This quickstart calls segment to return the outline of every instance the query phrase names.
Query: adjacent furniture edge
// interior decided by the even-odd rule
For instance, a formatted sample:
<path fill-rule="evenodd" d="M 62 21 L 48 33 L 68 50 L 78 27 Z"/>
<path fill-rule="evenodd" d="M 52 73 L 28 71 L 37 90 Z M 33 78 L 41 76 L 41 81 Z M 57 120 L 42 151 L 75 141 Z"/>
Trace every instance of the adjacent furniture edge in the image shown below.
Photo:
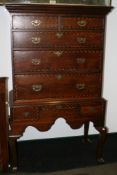
<path fill-rule="evenodd" d="M 7 80 L 9 80 L 5 77 L 0 77 L 0 170 L 4 172 L 8 170 L 8 91 Z"/>

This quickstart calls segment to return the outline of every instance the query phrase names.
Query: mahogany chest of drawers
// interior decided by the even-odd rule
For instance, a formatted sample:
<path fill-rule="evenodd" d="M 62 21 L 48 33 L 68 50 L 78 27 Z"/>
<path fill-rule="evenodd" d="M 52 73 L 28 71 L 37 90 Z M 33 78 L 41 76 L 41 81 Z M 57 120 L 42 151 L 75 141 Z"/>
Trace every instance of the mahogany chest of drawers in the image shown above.
<path fill-rule="evenodd" d="M 12 19 L 11 27 L 12 39 L 12 59 L 13 81 L 13 90 L 11 94 L 11 100 L 10 104 L 11 114 L 11 123 L 10 121 L 11 129 L 9 139 L 11 151 L 11 162 L 13 169 L 17 169 L 16 153 L 16 139 L 20 137 L 28 125 L 29 126 L 33 126 L 42 131 L 47 131 L 53 125 L 57 118 L 63 117 L 70 126 L 74 129 L 79 128 L 84 124 L 84 139 L 87 141 L 89 122 L 92 121 L 95 128 L 99 131 L 100 137 L 97 148 L 97 157 L 98 161 L 102 161 L 103 147 L 107 130 L 105 126 L 105 108 L 106 102 L 102 97 L 102 90 L 104 51 L 105 21 L 106 14 L 111 10 L 111 7 L 88 6 L 60 5 L 18 4 L 6 5 L 6 7 L 10 12 Z"/>

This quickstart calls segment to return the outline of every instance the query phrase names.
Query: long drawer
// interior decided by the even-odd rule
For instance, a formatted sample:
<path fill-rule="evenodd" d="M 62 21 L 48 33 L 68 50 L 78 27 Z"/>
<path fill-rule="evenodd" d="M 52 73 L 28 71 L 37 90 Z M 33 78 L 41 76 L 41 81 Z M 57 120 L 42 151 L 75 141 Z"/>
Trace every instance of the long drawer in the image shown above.
<path fill-rule="evenodd" d="M 60 28 L 65 29 L 103 29 L 104 27 L 104 20 L 98 16 L 94 17 L 90 17 L 80 15 L 78 16 L 63 16 L 53 15 L 49 14 L 45 16 L 46 15 L 40 14 L 27 15 L 23 15 L 15 14 L 17 15 L 13 15 L 13 29 L 31 29 L 35 30 L 42 29 L 56 29 Z"/>
<path fill-rule="evenodd" d="M 50 104 L 31 106 L 27 105 L 23 106 L 14 106 L 12 109 L 12 115 L 14 120 L 17 121 L 21 121 L 25 122 L 30 121 L 43 123 L 50 122 L 57 119 L 57 118 L 62 117 L 66 119 L 67 120 L 69 119 L 70 121 L 77 120 L 81 120 L 84 118 L 90 119 L 90 118 L 94 119 L 102 117 L 104 110 L 104 105 L 102 102 L 92 103 L 87 103 L 83 104 L 79 102 L 73 103 L 74 102 L 69 103 L 61 102 L 63 103 L 58 102 L 55 104 Z"/>
<path fill-rule="evenodd" d="M 13 47 L 16 48 L 23 48 L 21 49 L 28 48 L 33 48 L 46 47 L 50 48 L 61 47 L 66 47 L 70 48 L 77 47 L 97 47 L 102 48 L 103 44 L 103 34 L 102 32 L 92 31 L 64 31 L 60 32 L 56 31 L 56 32 L 51 31 L 47 32 L 28 32 L 30 31 L 24 32 L 15 32 L 17 31 L 13 32 Z"/>
<path fill-rule="evenodd" d="M 16 75 L 14 78 L 15 88 L 14 86 L 15 92 L 15 99 L 17 100 L 28 99 L 32 99 L 51 98 L 81 98 L 94 97 L 98 97 L 100 96 L 101 88 L 101 74 L 38 74 L 36 75 Z"/>
<path fill-rule="evenodd" d="M 101 70 L 102 60 L 102 52 L 100 51 L 87 50 L 83 51 L 70 51 L 56 50 L 50 51 L 44 50 L 46 51 L 14 51 L 13 53 L 14 65 L 14 69 L 15 73 L 19 73 L 36 72 L 40 71 L 45 72 L 53 72 L 51 71 L 58 72 L 62 72 L 85 71 L 99 71 Z"/>

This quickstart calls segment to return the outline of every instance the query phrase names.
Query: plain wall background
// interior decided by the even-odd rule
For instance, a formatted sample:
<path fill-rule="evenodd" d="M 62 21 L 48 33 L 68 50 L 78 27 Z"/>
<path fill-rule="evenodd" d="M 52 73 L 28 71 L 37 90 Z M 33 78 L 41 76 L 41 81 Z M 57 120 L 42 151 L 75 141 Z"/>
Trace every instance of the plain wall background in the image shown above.
<path fill-rule="evenodd" d="M 107 99 L 108 101 L 106 117 L 106 125 L 109 129 L 109 132 L 117 132 L 117 8 L 116 10 L 117 4 L 117 0 L 113 0 L 112 5 L 116 8 L 108 15 L 107 19 L 106 40 L 105 60 L 104 73 L 103 93 L 103 97 Z M 11 50 L 10 29 L 10 17 L 7 11 L 4 7 L 0 7 L 0 77 L 5 76 L 9 77 L 9 80 L 8 87 L 10 91 L 12 88 L 12 80 L 11 59 Z M 69 125 L 67 125 L 65 120 L 61 118 L 58 118 L 55 123 L 50 130 L 45 132 L 41 132 L 31 126 L 27 127 L 23 135 L 24 136 L 20 138 L 20 140 L 39 139 L 49 138 L 62 137 L 75 136 L 84 134 L 83 133 L 83 126 L 79 129 L 74 130 L 69 127 Z M 94 134 L 98 132 L 93 128 L 92 122 L 91 125 L 89 132 L 90 134 Z"/>

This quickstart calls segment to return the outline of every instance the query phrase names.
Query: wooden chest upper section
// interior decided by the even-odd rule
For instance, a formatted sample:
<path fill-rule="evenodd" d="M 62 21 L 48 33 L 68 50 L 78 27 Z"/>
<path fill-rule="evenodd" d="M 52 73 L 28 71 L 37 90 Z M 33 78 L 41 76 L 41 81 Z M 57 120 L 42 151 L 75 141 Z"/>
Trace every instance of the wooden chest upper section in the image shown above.
<path fill-rule="evenodd" d="M 77 98 L 75 99 L 84 98 L 97 98 L 101 96 L 102 79 L 103 61 L 104 40 L 105 30 L 105 17 L 107 13 L 111 10 L 111 7 L 88 6 L 60 5 L 50 5 L 28 4 L 14 4 L 5 6 L 10 11 L 12 19 L 11 27 L 12 35 L 12 52 L 13 74 L 13 80 L 14 100 L 35 100 L 50 98 L 54 99 L 55 98 L 66 98 L 70 99 Z"/>
<path fill-rule="evenodd" d="M 27 4 L 7 4 L 6 7 L 10 12 L 12 17 L 12 22 L 11 26 L 12 32 L 12 39 L 13 43 L 12 45 L 14 50 L 27 50 L 40 49 L 44 48 L 55 49 L 59 50 L 59 48 L 65 49 L 82 48 L 94 48 L 103 49 L 104 41 L 105 16 L 111 9 L 111 7 L 88 6 L 62 5 Z"/>

